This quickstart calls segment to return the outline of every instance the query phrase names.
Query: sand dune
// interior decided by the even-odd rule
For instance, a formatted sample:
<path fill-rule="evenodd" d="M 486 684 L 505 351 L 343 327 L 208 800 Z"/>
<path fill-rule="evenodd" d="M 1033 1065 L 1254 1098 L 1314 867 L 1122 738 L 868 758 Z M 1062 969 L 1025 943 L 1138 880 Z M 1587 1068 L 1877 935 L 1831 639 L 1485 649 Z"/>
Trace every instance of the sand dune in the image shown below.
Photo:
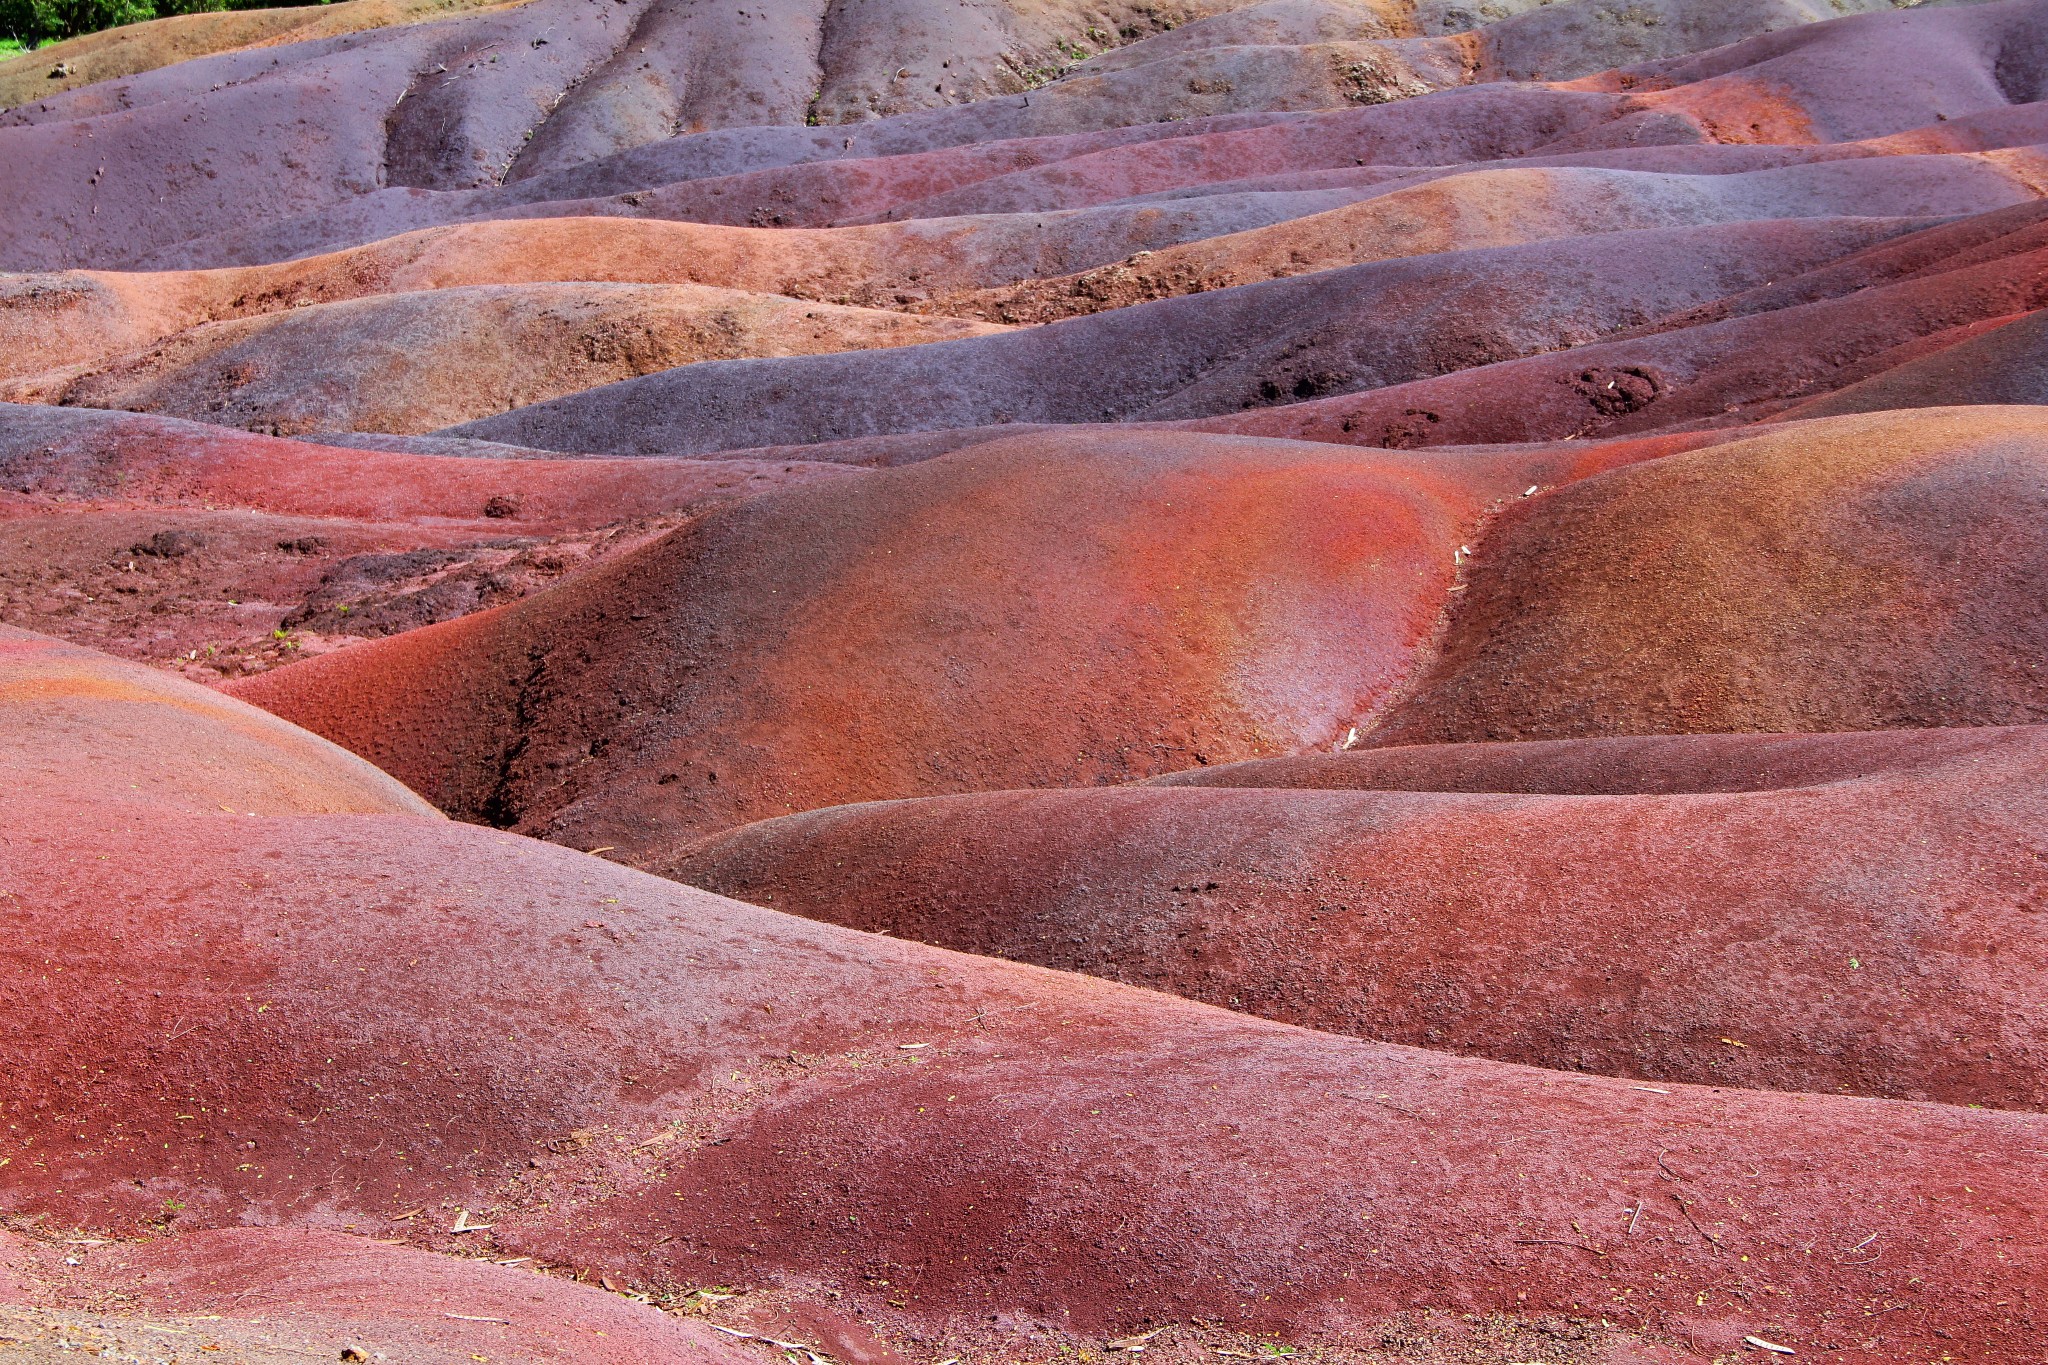
<path fill-rule="evenodd" d="M 140 23 L 0 63 L 0 1198 L 0 1350 L 28 1359 L 702 1362 L 706 1365 L 1219 1365 L 1724 1365 L 1742 1359 L 2039 1364 L 2044 1276 L 2043 807 L 2048 784 L 2041 325 L 2048 299 L 2048 0 L 1173 0 L 1169 3 L 351 0 Z"/>

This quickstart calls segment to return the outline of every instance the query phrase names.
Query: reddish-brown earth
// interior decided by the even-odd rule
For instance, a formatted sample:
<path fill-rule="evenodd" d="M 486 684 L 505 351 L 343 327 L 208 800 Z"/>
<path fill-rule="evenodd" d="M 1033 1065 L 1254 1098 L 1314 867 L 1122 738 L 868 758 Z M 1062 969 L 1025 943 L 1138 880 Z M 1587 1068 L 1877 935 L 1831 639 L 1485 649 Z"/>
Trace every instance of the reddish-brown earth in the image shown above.
<path fill-rule="evenodd" d="M 0 62 L 0 108 L 24 105 L 83 86 L 139 74 L 182 61 L 218 53 L 344 35 L 374 28 L 440 19 L 465 10 L 486 7 L 473 0 L 333 0 L 322 7 L 198 12 L 86 34 Z"/>
<path fill-rule="evenodd" d="M 2046 907 L 2048 0 L 1191 0 L 1073 3 L 356 0 L 134 24 L 0 62 L 0 1282 L 0 1358 L 819 1365 L 1735 1365 L 1742 1360 L 2037 1365 L 2048 1339 Z"/>
<path fill-rule="evenodd" d="M 454 445 L 437 453 L 314 446 L 166 419 L 89 411 L 0 407 L 0 608 L 74 637 L 205 678 L 238 673 L 511 601 L 685 524 L 708 508 L 766 489 L 858 477 L 861 469 L 843 462 L 743 459 L 714 461 L 523 458 L 528 452 Z"/>
<path fill-rule="evenodd" d="M 2028 1114 L 1571 1076 L 1293 1029 L 1143 991 L 852 932 L 715 897 L 542 843 L 420 816 L 185 814 L 158 801 L 159 783 L 85 811 L 54 779 L 12 768 L 1 796 L 19 831 L 3 856 L 21 933 L 0 956 L 13 1065 L 0 1081 L 12 1177 L 0 1195 L 31 1234 L 131 1239 L 252 1221 L 378 1233 L 447 1252 L 530 1258 L 655 1298 L 728 1285 L 770 1322 L 828 1314 L 843 1336 L 877 1334 L 916 1354 L 1044 1350 L 1177 1323 L 1175 1347 L 1246 1350 L 1245 1336 L 1418 1359 L 1709 1359 L 1754 1334 L 1823 1354 L 1868 1342 L 1931 1354 L 1959 1333 L 1986 1351 L 2020 1350 L 2040 1330 L 2025 1297 L 2039 1281 L 2041 1120 Z M 289 1282 L 267 1290 L 303 1319 L 336 1309 Z M 143 1301 L 189 1304 L 175 1281 Z M 190 1266 L 170 1244 L 133 1253 Z M 436 1292 L 420 1285 L 410 1311 L 430 1314 Z"/>
<path fill-rule="evenodd" d="M 2048 734 L 2030 727 L 1801 737 L 1718 735 L 1364 751 L 1223 765 L 1153 780 L 1167 789 L 1016 792 L 853 805 L 749 825 L 681 851 L 657 869 L 732 896 L 855 927 L 1127 981 L 1306 1026 L 1523 1063 L 1671 1081 L 1886 1095 L 2039 1110 L 2048 1099 L 2048 1047 L 2028 1004 L 2048 956 L 2043 840 Z"/>
<path fill-rule="evenodd" d="M 1380 262 L 1157 302 L 956 343 L 775 360 L 739 360 L 666 370 L 449 428 L 450 434 L 563 450 L 690 453 L 1010 422 L 1082 423 L 1191 418 L 1386 385 L 1589 341 L 1828 262 L 1904 230 L 1893 220 L 1819 221 L 1651 230 Z M 1580 288 L 1544 299 L 1540 282 L 1562 276 L 1580 280 Z"/>
<path fill-rule="evenodd" d="M 1399 447 L 1480 442 L 1548 440 L 1739 423 L 1800 412 L 1799 404 L 1914 361 L 1930 362 L 1946 348 L 2048 301 L 2041 284 L 2041 250 L 2048 242 L 2041 205 L 2033 204 L 1907 235 L 1814 272 L 1732 297 L 1716 305 L 1591 345 L 1282 408 L 1201 420 L 1198 429 Z M 2026 366 L 2025 356 L 1991 350 L 1988 368 L 1968 367 L 1974 390 L 1996 393 L 2005 369 Z M 1858 411 L 1855 404 L 1817 411 Z"/>
<path fill-rule="evenodd" d="M 1410 455 L 1315 444 L 1098 429 L 1015 437 L 845 482 L 746 500 L 529 602 L 247 680 L 239 693 L 368 756 L 452 811 L 640 859 L 695 833 L 839 801 L 973 789 L 1125 780 L 1188 766 L 1329 745 L 1391 701 L 1433 635 L 1467 540 L 1497 508 L 1528 490 L 1674 449 L 1667 441 Z"/>
<path fill-rule="evenodd" d="M 1507 510 L 1476 554 L 1436 655 L 1373 736 L 1374 743 L 1740 730 L 1809 730 L 2024 723 L 2048 719 L 2048 547 L 2039 530 L 2048 483 L 2048 443 L 2040 409 L 1941 408 L 1814 421 L 1603 475 Z"/>
<path fill-rule="evenodd" d="M 1780 427 L 1690 451 L 1646 441 L 1396 453 L 1169 433 L 1039 433 L 722 510 L 553 594 L 241 683 L 240 693 L 369 756 L 454 812 L 645 860 L 694 833 L 830 803 L 981 789 L 1116 781 L 1217 762 L 1335 745 L 1605 734 L 2014 723 L 2048 718 L 2041 654 L 2039 473 L 2048 438 L 2039 409 L 1922 410 Z"/>
<path fill-rule="evenodd" d="M 80 807 L 134 800 L 159 810 L 228 811 L 254 816 L 311 813 L 403 814 L 421 819 L 436 813 L 399 783 L 348 753 L 256 709 L 153 670 L 41 636 L 0 625 L 0 705 L 7 715 L 0 736 L 10 786 L 29 800 L 66 801 Z"/>
<path fill-rule="evenodd" d="M 743 1365 L 756 1357 L 707 1324 L 667 1314 L 593 1286 L 485 1260 L 440 1256 L 358 1236 L 299 1229 L 233 1228 L 131 1241 L 71 1238 L 54 1243 L 0 1237 L 0 1254 L 12 1262 L 13 1288 L 0 1281 L 0 1340 L 10 1360 L 65 1361 L 81 1358 L 227 1360 L 263 1365 L 334 1359 L 456 1365 L 495 1359 L 566 1365 L 645 1365 L 650 1361 Z"/>

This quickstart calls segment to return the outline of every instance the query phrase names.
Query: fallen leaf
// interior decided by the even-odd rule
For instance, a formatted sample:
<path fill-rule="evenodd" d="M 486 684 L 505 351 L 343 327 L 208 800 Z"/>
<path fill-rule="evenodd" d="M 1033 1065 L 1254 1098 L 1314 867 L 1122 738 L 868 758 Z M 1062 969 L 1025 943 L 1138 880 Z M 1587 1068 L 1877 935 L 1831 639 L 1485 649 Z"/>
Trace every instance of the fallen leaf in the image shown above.
<path fill-rule="evenodd" d="M 1150 1331 L 1109 1341 L 1106 1345 L 1108 1349 L 1135 1353 L 1143 1351 L 1149 1342 L 1166 1329 L 1162 1327 Z"/>

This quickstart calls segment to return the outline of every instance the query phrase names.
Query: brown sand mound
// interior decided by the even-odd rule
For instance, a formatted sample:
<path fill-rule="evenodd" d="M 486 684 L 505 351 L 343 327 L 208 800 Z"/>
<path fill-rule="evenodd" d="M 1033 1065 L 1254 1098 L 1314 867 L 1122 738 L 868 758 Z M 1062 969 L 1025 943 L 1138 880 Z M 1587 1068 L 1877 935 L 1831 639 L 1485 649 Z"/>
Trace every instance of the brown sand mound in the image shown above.
<path fill-rule="evenodd" d="M 0 385 L 5 399 L 134 410 L 290 435 L 329 430 L 425 432 L 618 380 L 708 359 L 807 354 L 850 348 L 878 348 L 989 334 L 989 325 L 950 319 L 925 319 L 699 286 L 583 283 L 459 288 L 381 295 L 196 327 L 137 354 Z"/>
<path fill-rule="evenodd" d="M 49 799 L 142 801 L 158 811 L 231 811 L 248 814 L 389 813 L 430 820 L 439 814 L 396 781 L 349 754 L 262 711 L 160 672 L 17 629 L 0 625 L 0 759 L 14 784 Z"/>
<path fill-rule="evenodd" d="M 1523 244 L 1547 239 L 1645 228 L 1844 213 L 1933 218 L 2033 201 L 2034 191 L 1997 167 L 1953 158 L 1870 158 L 1716 176 L 1677 175 L 1571 168 L 1477 170 L 1379 194 L 1365 201 L 1266 226 L 1166 248 L 1092 270 L 998 288 L 942 296 L 923 306 L 925 310 L 1009 322 L 1040 322 L 1163 298 L 1396 257 Z"/>
<path fill-rule="evenodd" d="M 2048 0 L 1892 8 L 1885 0 L 1007 0 L 707 5 L 696 0 L 531 0 L 419 21 L 411 0 L 138 28 L 71 51 L 139 69 L 194 43 L 232 46 L 0 108 L 0 268 L 0 341 L 0 374 L 47 405 L 0 404 L 0 618 L 119 648 L 126 666 L 27 637 L 0 651 L 0 1355 L 229 1359 L 670 1360 L 747 1365 L 1725 1365 L 1748 1358 L 2039 1365 L 2048 1270 L 2043 1039 L 2043 410 L 1982 405 L 2037 396 L 2036 316 L 2048 293 Z M 233 682 L 266 716 L 132 662 Z M 1050 323 L 988 336 L 942 309 Z M 772 905 L 731 900 L 648 872 L 679 871 Z M 300 718 L 395 776 L 289 727 Z"/>
<path fill-rule="evenodd" d="M 232 676 L 518 599 L 656 538 L 709 509 L 770 489 L 860 477 L 857 465 L 775 459 L 696 460 L 525 458 L 517 451 L 458 452 L 340 449 L 155 417 L 84 409 L 0 405 L 0 616 L 206 680 Z"/>
<path fill-rule="evenodd" d="M 2044 545 L 2038 533 L 2048 460 L 2041 408 L 1922 409 L 1804 423 L 1589 480 L 1510 510 L 1480 546 L 1438 656 L 1372 737 L 1374 744 L 1737 730 L 1803 731 L 2029 723 L 2048 718 L 2048 681 L 2042 677 Z"/>

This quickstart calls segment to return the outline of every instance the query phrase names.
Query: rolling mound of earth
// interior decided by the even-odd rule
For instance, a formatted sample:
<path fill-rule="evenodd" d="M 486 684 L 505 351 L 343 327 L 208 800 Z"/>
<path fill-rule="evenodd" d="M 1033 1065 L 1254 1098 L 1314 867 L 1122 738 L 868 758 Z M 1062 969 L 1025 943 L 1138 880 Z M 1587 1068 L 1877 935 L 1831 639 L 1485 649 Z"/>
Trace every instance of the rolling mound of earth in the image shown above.
<path fill-rule="evenodd" d="M 1795 736 L 1725 734 L 1366 750 L 1218 765 L 1133 788 L 1010 792 L 847 805 L 748 825 L 682 850 L 658 869 L 711 890 L 852 927 L 1122 980 L 1305 1026 L 1536 1065 L 1700 1084 L 1873 1094 L 2037 1110 L 2048 1100 L 2048 1039 L 2032 1032 L 2028 1000 L 2048 949 L 2042 934 L 2043 776 L 2048 734 L 2032 726 Z"/>
<path fill-rule="evenodd" d="M 1753 1334 L 1854 1350 L 1880 1314 L 1887 1343 L 1932 1352 L 1954 1331 L 1995 1352 L 2036 1340 L 2041 1324 L 2007 1295 L 2042 1236 L 2041 1122 L 2033 1114 L 1566 1074 L 1273 1024 L 1166 995 L 822 925 L 518 837 L 422 815 L 180 809 L 176 771 L 88 803 L 29 753 L 0 793 L 19 835 L 2 856 L 21 932 L 0 958 L 12 1064 L 0 1086 L 17 1166 L 0 1197 L 31 1243 L 15 1299 L 77 1327 L 68 1294 L 116 1291 L 126 1320 L 233 1303 L 208 1333 L 291 1332 L 370 1321 L 388 1333 L 569 1334 L 608 1315 L 569 1287 L 523 1288 L 534 1266 L 670 1313 L 704 1309 L 734 1330 L 836 1351 L 1017 1352 L 1153 1331 L 1181 1359 L 1272 1342 L 1400 1341 L 1413 1358 L 1713 1359 Z M 403 1271 L 402 1253 L 337 1243 L 349 1231 L 451 1255 L 524 1265 Z M 166 732 L 206 694 L 163 679 Z M 92 740 L 103 763 L 154 752 L 161 739 Z M 658 1341 L 665 1324 L 613 1306 L 611 1318 Z M 61 1256 L 71 1284 L 44 1285 L 35 1272 Z M 335 754 L 334 777 L 372 770 Z M 57 991 L 63 1011 L 25 1008 Z"/>
<path fill-rule="evenodd" d="M 166 418 L 86 409 L 0 406 L 0 610 L 135 657 L 214 680 L 513 601 L 690 521 L 712 507 L 769 488 L 860 477 L 865 467 L 849 461 L 749 458 L 717 460 L 577 459 L 471 443 L 384 438 L 369 448 L 308 444 Z"/>
<path fill-rule="evenodd" d="M 1184 767 L 1329 745 L 1392 699 L 1432 639 L 1475 528 L 1523 491 L 1668 450 L 1654 441 L 1409 455 L 1322 444 L 1094 428 L 1003 439 L 863 477 L 734 503 L 545 595 L 234 683 L 240 695 L 363 753 L 449 810 L 587 847 L 608 843 L 637 859 L 722 826 L 837 802 L 971 789 L 1126 780 Z"/>
<path fill-rule="evenodd" d="M 627 377 L 732 355 L 787 355 L 842 348 L 884 347 L 988 334 L 988 324 L 839 307 L 699 286 L 582 283 L 475 287 L 379 295 L 197 326 L 146 350 L 0 384 L 5 400 L 150 412 L 288 436 L 341 429 L 417 434 Z"/>
<path fill-rule="evenodd" d="M 75 1238 L 57 1247 L 20 1237 L 0 1240 L 0 1296 L 0 1338 L 12 1359 L 42 1362 L 89 1357 L 123 1359 L 227 1359 L 254 1365 L 290 1365 L 312 1359 L 401 1360 L 429 1365 L 459 1365 L 495 1358 L 566 1364 L 638 1365 L 657 1360 L 743 1365 L 754 1357 L 704 1322 L 669 1315 L 596 1286 L 530 1272 L 527 1261 L 447 1257 L 344 1233 L 299 1229 L 226 1228 L 133 1241 Z"/>
<path fill-rule="evenodd" d="M 180 15 L 74 37 L 0 61 L 0 1170 L 0 1358 L 794 1365 L 1733 1365 L 1753 1360 L 2037 1365 L 2048 1315 L 2048 0 L 860 0 L 352 0 Z"/>
<path fill-rule="evenodd" d="M 1115 782 L 1229 761 L 1352 744 L 1756 730 L 1813 731 L 2048 721 L 2041 495 L 2048 458 L 2048 411 L 1987 406 L 1813 420 L 1696 444 L 1641 439 L 1405 452 L 1163 431 L 1051 430 L 723 507 L 549 594 L 232 684 L 239 694 L 368 756 L 455 814 L 656 862 L 682 840 L 744 821 L 845 802 L 989 789 Z"/>

